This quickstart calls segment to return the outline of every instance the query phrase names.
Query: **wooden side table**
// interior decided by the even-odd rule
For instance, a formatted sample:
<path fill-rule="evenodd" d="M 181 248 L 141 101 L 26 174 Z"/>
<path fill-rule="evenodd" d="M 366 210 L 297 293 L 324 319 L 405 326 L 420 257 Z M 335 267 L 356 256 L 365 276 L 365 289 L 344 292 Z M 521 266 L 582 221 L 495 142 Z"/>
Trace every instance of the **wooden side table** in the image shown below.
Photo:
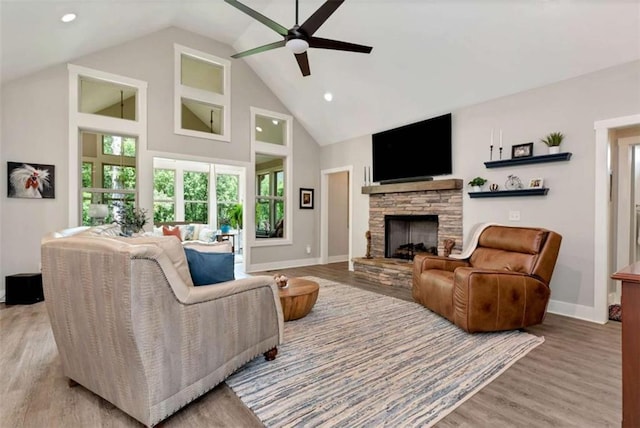
<path fill-rule="evenodd" d="M 317 299 L 319 291 L 319 286 L 316 282 L 300 278 L 291 278 L 288 282 L 288 287 L 279 289 L 279 295 L 283 311 L 284 321 L 296 320 L 305 316 L 311 311 Z"/>
<path fill-rule="evenodd" d="M 640 427 L 640 261 L 624 268 L 612 275 L 613 279 L 622 281 L 622 297 L 621 301 L 622 311 L 622 397 L 623 403 L 622 416 L 622 428 L 635 428 Z"/>

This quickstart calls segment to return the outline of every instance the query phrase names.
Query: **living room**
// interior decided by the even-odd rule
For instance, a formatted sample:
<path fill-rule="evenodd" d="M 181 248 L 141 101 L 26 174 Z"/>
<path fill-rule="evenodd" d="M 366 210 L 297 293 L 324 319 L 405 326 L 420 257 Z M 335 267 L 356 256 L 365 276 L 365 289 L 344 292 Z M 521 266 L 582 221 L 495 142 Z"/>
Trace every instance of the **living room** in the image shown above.
<path fill-rule="evenodd" d="M 383 88 L 386 98 L 364 103 L 359 92 L 371 92 L 365 84 L 350 80 L 333 89 L 335 97 L 330 104 L 321 99 L 322 76 L 353 60 L 367 68 L 379 66 L 382 60 L 374 55 L 353 59 L 349 55 L 333 56 L 324 64 L 320 54 L 311 56 L 312 82 L 303 80 L 290 53 L 278 58 L 289 63 L 266 70 L 259 56 L 231 61 L 230 140 L 218 141 L 174 133 L 174 57 L 176 44 L 227 60 L 238 51 L 265 43 L 257 29 L 245 35 L 241 42 L 220 41 L 175 22 L 98 49 L 2 80 L 2 167 L 7 169 L 7 161 L 55 165 L 55 199 L 34 200 L 3 197 L 0 218 L 0 276 L 39 271 L 40 239 L 49 232 L 78 225 L 79 184 L 73 181 L 76 140 L 71 124 L 69 64 L 142 82 L 146 84 L 146 123 L 139 134 L 138 198 L 140 206 L 153 210 L 153 158 L 231 165 L 247 171 L 247 183 L 253 182 L 255 169 L 252 107 L 291 118 L 291 165 L 285 238 L 266 243 L 247 237 L 245 244 L 245 269 L 249 273 L 309 267 L 329 262 L 331 236 L 325 228 L 332 196 L 328 184 L 334 174 L 348 172 L 348 260 L 367 254 L 365 234 L 369 229 L 369 195 L 363 193 L 362 171 L 372 166 L 371 137 L 373 133 L 441 114 L 452 113 L 453 174 L 436 179 L 454 178 L 463 180 L 462 214 L 463 236 L 466 240 L 475 225 L 486 222 L 548 228 L 564 236 L 552 282 L 548 312 L 599 325 L 607 323 L 610 294 L 616 292 L 616 284 L 608 277 L 624 264 L 613 257 L 617 232 L 608 229 L 616 210 L 609 211 L 609 171 L 607 153 L 609 138 L 615 148 L 618 140 L 635 141 L 640 137 L 640 65 L 638 40 L 625 40 L 627 34 L 638 34 L 638 2 L 614 2 L 609 8 L 580 10 L 593 19 L 599 13 L 625 23 L 628 32 L 610 30 L 611 42 L 620 55 L 604 59 L 607 41 L 593 48 L 593 63 L 573 71 L 568 65 L 561 76 L 551 70 L 525 81 L 517 64 L 522 59 L 518 54 L 478 74 L 445 104 L 418 111 L 412 108 L 437 90 L 438 83 L 424 82 L 425 90 L 397 69 L 397 85 Z M 492 157 L 498 159 L 498 132 L 503 131 L 503 160 L 511 157 L 511 146 L 533 141 L 533 155 L 546 154 L 546 146 L 539 141 L 550 132 L 560 131 L 567 135 L 560 150 L 573 153 L 569 162 L 527 165 L 503 169 L 486 169 L 483 163 L 490 160 L 491 133 L 496 134 Z M 548 195 L 529 198 L 471 199 L 465 183 L 479 175 L 503 188 L 509 174 L 516 174 L 527 184 L 530 179 L 543 178 Z M 493 72 L 507 82 L 498 97 L 481 81 Z M 300 209 L 299 188 L 314 189 L 314 209 Z M 294 94 L 304 98 L 318 98 L 312 110 L 301 110 Z M 394 105 L 385 122 L 378 121 L 376 106 Z M 3 2 L 3 23 L 10 18 L 11 5 Z M 426 66 L 418 73 L 427 79 L 437 71 Z M 10 38 L 3 32 L 3 52 L 16 55 L 16 51 L 4 48 Z M 219 8 L 231 16 L 236 11 L 222 1 Z M 391 47 L 371 41 L 375 53 Z M 255 189 L 247 186 L 246 201 L 255 199 Z M 547 8 L 564 8 L 556 2 L 539 2 Z M 345 33 L 345 38 L 370 43 L 354 34 Z M 330 110 L 341 120 L 324 119 Z M 351 275 L 349 263 L 343 263 L 345 275 Z M 256 225 L 247 219 L 246 230 L 253 230 Z M 349 132 L 342 130 L 344 121 L 351 122 Z M 549 45 L 538 45 L 534 50 L 552 49 Z M 519 213 L 519 220 L 510 220 L 511 212 Z M 355 19 L 366 22 L 366 14 Z"/>

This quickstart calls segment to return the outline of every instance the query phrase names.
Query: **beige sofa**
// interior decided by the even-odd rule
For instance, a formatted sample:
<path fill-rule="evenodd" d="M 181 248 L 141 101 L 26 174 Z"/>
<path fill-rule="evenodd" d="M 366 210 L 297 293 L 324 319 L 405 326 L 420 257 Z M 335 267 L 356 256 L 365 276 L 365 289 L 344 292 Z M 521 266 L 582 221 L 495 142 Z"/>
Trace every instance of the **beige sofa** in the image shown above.
<path fill-rule="evenodd" d="M 124 238 L 95 236 L 85 229 L 78 234 L 58 233 L 44 237 L 41 247 L 43 284 L 46 305 L 65 376 L 102 397 L 147 426 L 153 426 L 214 387 L 244 364 L 263 353 L 268 360 L 274 358 L 278 346 L 283 340 L 283 317 L 277 287 L 270 276 L 257 276 L 206 286 L 193 287 L 181 242 L 173 237 Z"/>

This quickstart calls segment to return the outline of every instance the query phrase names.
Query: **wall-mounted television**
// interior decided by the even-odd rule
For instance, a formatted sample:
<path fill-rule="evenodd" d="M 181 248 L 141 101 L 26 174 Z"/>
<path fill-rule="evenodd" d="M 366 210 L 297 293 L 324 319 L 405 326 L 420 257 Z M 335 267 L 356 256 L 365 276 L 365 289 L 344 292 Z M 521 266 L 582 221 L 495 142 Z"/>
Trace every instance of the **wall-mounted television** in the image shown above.
<path fill-rule="evenodd" d="M 427 180 L 439 175 L 452 174 L 451 113 L 384 131 L 372 135 L 372 151 L 373 155 L 372 182 L 388 183 Z"/>

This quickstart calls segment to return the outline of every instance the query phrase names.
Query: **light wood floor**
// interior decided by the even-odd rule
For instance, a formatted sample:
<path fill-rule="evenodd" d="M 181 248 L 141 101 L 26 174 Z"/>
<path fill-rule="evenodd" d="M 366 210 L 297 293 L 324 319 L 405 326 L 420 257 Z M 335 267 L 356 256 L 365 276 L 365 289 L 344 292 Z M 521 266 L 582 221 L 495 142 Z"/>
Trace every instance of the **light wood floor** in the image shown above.
<path fill-rule="evenodd" d="M 545 337 L 545 342 L 535 349 L 437 424 L 436 427 L 578 427 L 582 428 L 619 427 L 621 422 L 621 360 L 620 347 L 621 325 L 616 322 L 600 325 L 550 314 L 542 325 L 528 329 L 529 333 Z M 0 427 L 137 427 L 142 425 L 82 387 L 69 388 L 63 375 L 43 302 L 32 305 L 6 306 L 0 303 Z M 166 420 L 164 427 L 258 427 L 263 426 L 224 383 Z M 410 290 L 382 288 L 367 283 L 348 271 L 346 262 L 327 265 L 278 270 L 291 277 L 314 275 L 411 301 Z"/>

